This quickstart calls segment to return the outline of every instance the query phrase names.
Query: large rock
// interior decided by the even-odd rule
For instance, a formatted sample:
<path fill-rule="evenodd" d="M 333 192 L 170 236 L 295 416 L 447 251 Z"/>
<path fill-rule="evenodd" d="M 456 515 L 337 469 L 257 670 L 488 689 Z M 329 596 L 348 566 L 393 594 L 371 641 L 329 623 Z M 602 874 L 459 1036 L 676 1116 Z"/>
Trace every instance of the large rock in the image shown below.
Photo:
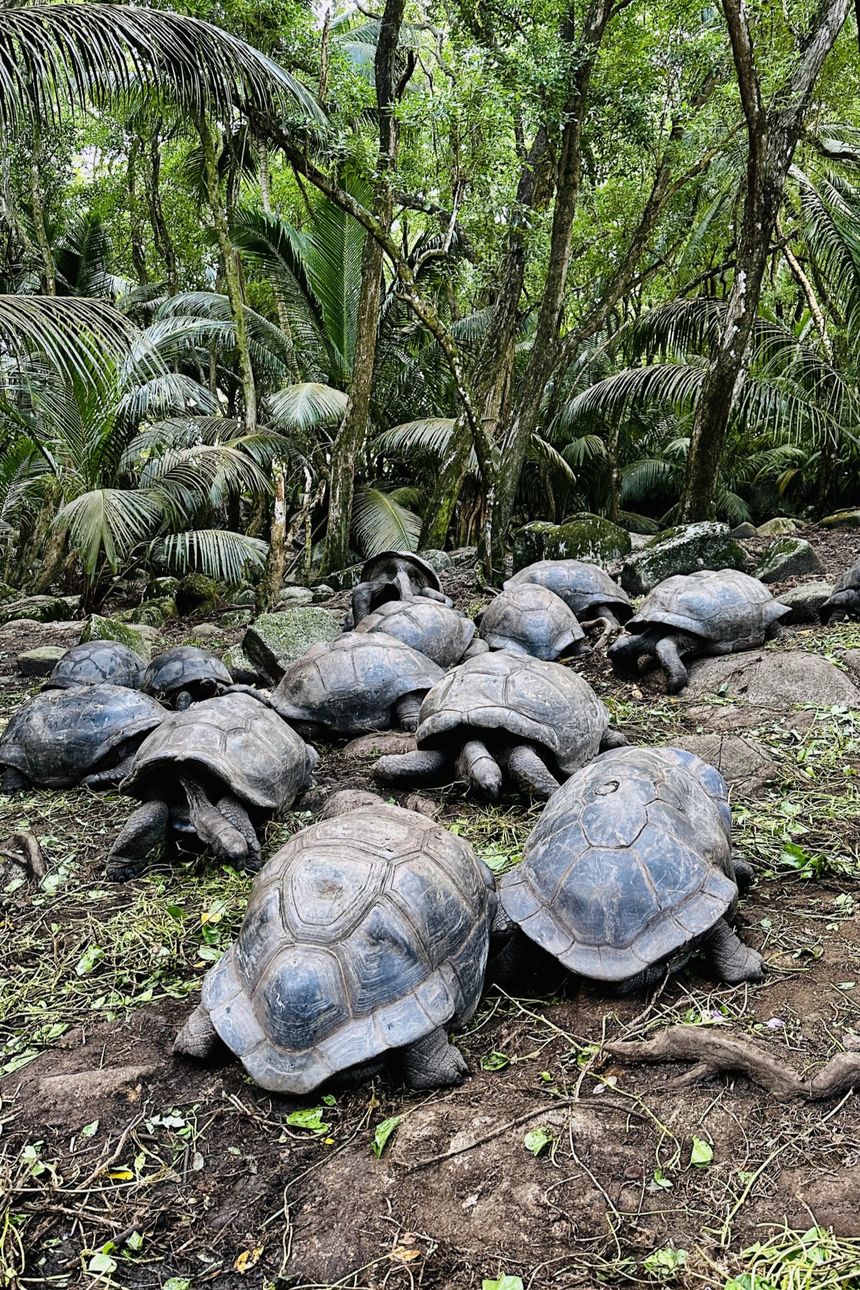
<path fill-rule="evenodd" d="M 313 603 L 314 593 L 310 588 L 294 585 L 289 585 L 281 588 L 278 599 L 280 604 L 290 607 L 300 607 Z"/>
<path fill-rule="evenodd" d="M 247 656 L 241 645 L 233 645 L 224 654 L 222 660 L 230 673 L 234 682 L 238 684 L 258 685 L 265 679 Z"/>
<path fill-rule="evenodd" d="M 700 660 L 693 663 L 689 671 L 690 680 L 683 696 L 693 699 L 700 696 L 718 694 L 722 697 L 756 706 L 785 708 L 794 705 L 811 705 L 821 707 L 844 704 L 854 707 L 860 706 L 860 690 L 843 671 L 819 655 L 798 651 L 756 651 Z"/>
<path fill-rule="evenodd" d="M 780 516 L 771 519 L 759 525 L 756 531 L 759 537 L 776 537 L 792 535 L 797 532 L 797 522 L 790 517 Z"/>
<path fill-rule="evenodd" d="M 513 572 L 539 560 L 571 558 L 593 562 L 604 566 L 630 553 L 632 546 L 629 533 L 621 527 L 602 517 L 588 513 L 580 513 L 560 525 L 544 521 L 533 521 L 516 532 L 513 543 Z"/>
<path fill-rule="evenodd" d="M 100 640 L 116 641 L 125 645 L 140 655 L 144 660 L 149 661 L 153 654 L 153 638 L 149 633 L 155 629 L 144 630 L 140 627 L 121 622 L 114 618 L 93 614 L 86 623 L 81 634 L 81 642 Z"/>
<path fill-rule="evenodd" d="M 764 583 L 778 582 L 806 574 L 818 574 L 824 572 L 824 567 L 809 542 L 803 539 L 787 537 L 778 540 L 767 548 L 756 571 L 756 576 Z"/>
<path fill-rule="evenodd" d="M 304 654 L 314 643 L 336 639 L 341 633 L 339 617 L 324 608 L 304 606 L 275 613 L 263 614 L 247 629 L 242 642 L 243 649 L 253 664 L 275 681 L 279 680 L 289 664 Z"/>
<path fill-rule="evenodd" d="M 831 583 L 821 580 L 801 584 L 780 593 L 779 600 L 792 610 L 787 621 L 797 623 L 819 622 L 819 609 L 834 591 Z"/>
<path fill-rule="evenodd" d="M 420 551 L 416 554 L 434 569 L 437 573 L 441 573 L 451 569 L 453 564 L 451 556 L 443 550 L 432 548 L 420 549 Z"/>
<path fill-rule="evenodd" d="M 830 528 L 849 527 L 860 527 L 860 509 L 843 509 L 823 518 L 820 522 L 823 526 Z"/>
<path fill-rule="evenodd" d="M 189 573 L 182 578 L 175 590 L 174 598 L 180 615 L 209 614 L 221 604 L 220 588 L 213 579 L 199 573 Z"/>
<path fill-rule="evenodd" d="M 762 748 L 752 740 L 736 734 L 705 733 L 686 736 L 673 740 L 675 745 L 694 753 L 718 769 L 730 786 L 750 791 L 768 783 L 774 782 L 780 777 L 777 766 Z"/>
<path fill-rule="evenodd" d="M 70 609 L 67 598 L 47 595 L 36 595 L 4 601 L 0 606 L 0 625 L 19 619 L 25 619 L 43 623 L 68 620 Z"/>
<path fill-rule="evenodd" d="M 50 676 L 56 664 L 67 652 L 64 646 L 48 645 L 29 649 L 17 655 L 17 666 L 22 675 L 29 677 L 37 677 Z"/>
<path fill-rule="evenodd" d="M 651 539 L 642 550 L 629 556 L 622 566 L 620 581 L 626 592 L 635 595 L 646 594 L 670 576 L 690 573 L 705 569 L 716 570 L 727 568 L 746 570 L 748 559 L 738 542 L 732 537 L 726 524 L 706 521 L 677 527 L 664 532 Z"/>

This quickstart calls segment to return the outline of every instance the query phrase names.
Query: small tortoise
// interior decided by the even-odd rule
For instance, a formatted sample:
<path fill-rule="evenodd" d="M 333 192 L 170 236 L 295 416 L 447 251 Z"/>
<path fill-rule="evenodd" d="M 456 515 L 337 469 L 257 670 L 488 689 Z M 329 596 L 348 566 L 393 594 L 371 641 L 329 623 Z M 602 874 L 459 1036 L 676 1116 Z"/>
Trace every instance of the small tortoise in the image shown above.
<path fill-rule="evenodd" d="M 299 659 L 290 664 L 270 700 L 276 711 L 308 737 L 336 734 L 351 735 L 386 729 L 397 724 L 407 730 L 416 730 L 421 698 L 443 675 L 442 670 L 426 656 L 381 631 L 347 633 L 333 641 L 316 643 Z"/>
<path fill-rule="evenodd" d="M 380 780 L 401 783 L 448 783 L 456 772 L 474 791 L 494 802 L 501 796 L 504 770 L 518 788 L 541 797 L 549 797 L 558 787 L 559 781 L 593 758 L 600 749 L 626 742 L 621 735 L 610 731 L 607 711 L 586 681 L 561 665 L 497 651 L 466 661 L 435 685 L 421 705 L 416 752 L 382 756 L 372 772 Z"/>
<path fill-rule="evenodd" d="M 109 877 L 123 881 L 142 872 L 164 849 L 171 833 L 191 832 L 211 848 L 219 860 L 251 870 L 259 868 L 260 848 L 253 821 L 288 807 L 309 782 L 318 756 L 271 708 L 246 693 L 222 695 L 170 714 L 139 748 L 121 790 L 142 800 L 143 805 L 132 815 L 111 849 L 107 870 Z"/>
<path fill-rule="evenodd" d="M 581 654 L 587 645 L 585 635 L 574 613 L 562 599 L 546 588 L 535 584 L 524 583 L 508 587 L 492 600 L 480 618 L 480 634 L 492 649 L 530 656 L 546 661 L 553 661 L 564 655 L 571 656 Z"/>
<path fill-rule="evenodd" d="M 608 656 L 619 674 L 636 675 L 641 660 L 645 666 L 659 664 L 666 672 L 668 693 L 676 693 L 687 685 L 688 675 L 683 658 L 720 655 L 758 648 L 766 639 L 775 638 L 781 630 L 780 621 L 791 609 L 775 600 L 765 584 L 738 570 L 725 569 L 720 571 L 704 571 L 670 577 L 656 587 L 643 601 L 637 613 L 626 625 L 627 634 L 610 647 Z"/>
<path fill-rule="evenodd" d="M 4 767 L 1 791 L 8 792 L 34 785 L 52 788 L 65 788 L 80 784 L 93 788 L 113 787 L 121 781 L 140 742 L 164 720 L 165 711 L 157 701 L 144 693 L 121 686 L 104 684 L 41 691 L 14 713 L 0 739 L 0 766 Z"/>
<path fill-rule="evenodd" d="M 719 979 L 732 983 L 762 979 L 762 956 L 741 941 L 728 922 L 738 899 L 738 878 L 749 880 L 750 868 L 733 857 L 727 785 L 717 770 L 691 753 L 673 748 L 626 748 L 608 752 L 574 774 L 546 806 L 526 845 L 522 862 L 501 878 L 500 893 L 504 911 L 520 930 L 502 953 L 494 973 L 507 982 L 528 943 L 537 944 L 575 974 L 630 990 L 658 982 L 667 971 L 681 967 L 698 947 L 706 952 Z"/>
<path fill-rule="evenodd" d="M 633 608 L 625 591 L 598 565 L 573 559 L 540 560 L 520 570 L 504 584 L 505 590 L 524 583 L 540 585 L 553 592 L 565 602 L 583 625 L 602 620 L 613 630 L 621 626 L 633 615 Z"/>
<path fill-rule="evenodd" d="M 354 626 L 382 603 L 394 600 L 410 600 L 420 597 L 438 601 L 450 607 L 452 602 L 442 591 L 438 575 L 428 563 L 410 552 L 383 551 L 367 560 L 362 568 L 359 581 L 352 593 L 352 612 Z"/>
<path fill-rule="evenodd" d="M 337 793 L 322 820 L 294 835 L 266 864 L 255 880 L 237 941 L 204 978 L 201 1002 L 178 1035 L 174 1049 L 190 1056 L 207 1057 L 224 1041 L 259 1086 L 275 1092 L 302 1094 L 347 1070 L 351 1077 L 373 1072 L 387 1055 L 394 1055 L 407 1082 L 416 1089 L 458 1084 L 468 1069 L 461 1053 L 447 1038 L 447 1028 L 465 1025 L 476 1010 L 483 984 L 496 899 L 492 876 L 466 842 L 424 816 L 367 796 L 369 804 L 341 813 Z"/>
<path fill-rule="evenodd" d="M 838 578 L 830 595 L 819 610 L 821 621 L 827 624 L 843 619 L 860 618 L 860 559 Z"/>
<path fill-rule="evenodd" d="M 155 656 L 148 665 L 144 674 L 141 688 L 177 710 L 183 710 L 195 702 L 213 697 L 234 683 L 228 670 L 218 657 L 196 646 L 178 646 Z"/>
<path fill-rule="evenodd" d="M 473 621 L 439 601 L 417 598 L 409 601 L 390 601 L 383 604 L 356 624 L 356 632 L 384 632 L 423 654 L 441 667 L 445 668 L 455 665 L 467 657 L 486 651 L 486 644 L 476 639 L 476 628 Z"/>
<path fill-rule="evenodd" d="M 44 689 L 65 689 L 77 686 L 90 686 L 106 683 L 134 689 L 140 689 L 146 664 L 142 658 L 128 647 L 118 642 L 97 640 L 77 645 L 71 648 L 59 659 L 45 685 Z"/>

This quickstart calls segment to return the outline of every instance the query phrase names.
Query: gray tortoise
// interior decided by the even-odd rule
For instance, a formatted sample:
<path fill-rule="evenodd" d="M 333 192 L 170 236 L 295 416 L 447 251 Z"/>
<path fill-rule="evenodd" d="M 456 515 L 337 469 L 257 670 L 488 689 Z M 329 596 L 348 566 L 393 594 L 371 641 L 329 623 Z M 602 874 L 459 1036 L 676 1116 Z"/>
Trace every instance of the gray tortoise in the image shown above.
<path fill-rule="evenodd" d="M 449 606 L 453 603 L 444 595 L 438 576 L 432 566 L 416 555 L 407 552 L 383 551 L 368 559 L 362 568 L 359 581 L 353 590 L 351 600 L 354 626 L 383 603 L 394 600 L 411 600 L 418 597 L 436 600 Z"/>
<path fill-rule="evenodd" d="M 821 620 L 826 624 L 843 619 L 860 618 L 860 559 L 838 578 L 829 597 L 820 608 L 819 613 Z"/>
<path fill-rule="evenodd" d="M 633 614 L 633 608 L 625 591 L 598 565 L 574 559 L 549 559 L 535 562 L 520 570 L 504 584 L 505 590 L 525 583 L 539 585 L 553 592 L 563 600 L 584 626 L 600 619 L 611 628 L 621 627 Z"/>
<path fill-rule="evenodd" d="M 374 1072 L 385 1057 L 394 1056 L 406 1081 L 416 1089 L 458 1084 L 468 1069 L 461 1052 L 448 1040 L 447 1028 L 463 1026 L 475 1012 L 483 985 L 492 923 L 497 903 L 492 876 L 466 842 L 424 816 L 364 794 L 369 804 L 339 814 L 341 797 L 348 802 L 355 794 L 336 794 L 322 820 L 296 834 L 268 861 L 255 880 L 238 940 L 204 978 L 201 1002 L 177 1036 L 175 1050 L 199 1058 L 210 1056 L 222 1040 L 256 1083 L 273 1092 L 302 1094 L 344 1071 L 353 1076 Z"/>
<path fill-rule="evenodd" d="M 126 687 L 102 684 L 45 690 L 33 697 L 14 713 L 0 739 L 0 765 L 3 769 L 2 791 L 10 792 L 33 785 L 52 788 L 66 788 L 81 784 L 91 788 L 115 787 L 129 768 L 132 756 L 146 736 L 160 725 L 166 714 L 154 698 Z"/>
<path fill-rule="evenodd" d="M 494 802 L 500 798 L 505 775 L 520 789 L 540 797 L 549 797 L 558 787 L 560 780 L 593 758 L 600 749 L 625 742 L 622 736 L 609 730 L 609 714 L 586 681 L 561 665 L 497 651 L 466 661 L 442 679 L 427 695 L 421 707 L 416 752 L 381 757 L 374 767 L 374 777 L 392 783 L 446 783 L 457 774 L 476 792 Z"/>
<path fill-rule="evenodd" d="M 587 645 L 584 633 L 575 615 L 565 602 L 553 592 L 540 585 L 525 583 L 509 587 L 498 594 L 485 609 L 480 619 L 480 635 L 490 648 L 534 657 L 546 661 L 553 661 L 565 655 L 570 656 L 581 654 Z"/>
<path fill-rule="evenodd" d="M 58 661 L 43 688 L 48 689 L 65 689 L 77 686 L 89 686 L 107 683 L 134 689 L 140 689 L 146 665 L 138 654 L 120 642 L 96 640 L 71 647 Z"/>
<path fill-rule="evenodd" d="M 209 846 L 220 861 L 255 871 L 260 865 L 260 846 L 253 822 L 291 805 L 298 794 L 309 784 L 318 756 L 272 709 L 246 693 L 222 695 L 167 715 L 161 726 L 139 747 L 121 791 L 143 800 L 140 808 L 131 816 L 112 847 L 107 866 L 108 877 L 123 881 L 140 873 L 163 852 L 172 834 L 192 833 Z"/>
<path fill-rule="evenodd" d="M 269 701 L 279 714 L 307 736 L 354 735 L 399 725 L 406 730 L 415 730 L 422 697 L 443 675 L 442 670 L 428 658 L 399 640 L 380 631 L 360 632 L 354 631 L 329 642 L 319 642 L 289 666 Z"/>
<path fill-rule="evenodd" d="M 355 632 L 384 632 L 423 654 L 441 667 L 446 668 L 455 665 L 467 657 L 486 651 L 488 645 L 476 639 L 476 628 L 474 622 L 454 609 L 438 601 L 418 598 L 406 601 L 390 601 L 383 604 L 356 624 Z"/>
<path fill-rule="evenodd" d="M 728 921 L 738 902 L 738 878 L 749 880 L 750 868 L 733 857 L 727 785 L 717 770 L 689 752 L 672 748 L 627 748 L 610 751 L 575 773 L 549 802 L 527 842 L 522 862 L 502 877 L 499 890 L 505 913 L 520 930 L 502 953 L 495 974 L 504 982 L 518 969 L 525 948 L 536 945 L 556 958 L 572 973 L 628 990 L 657 983 L 667 971 L 681 967 L 697 949 L 705 952 L 717 977 L 732 984 L 762 979 L 762 957 L 740 940 Z"/>
<path fill-rule="evenodd" d="M 725 569 L 720 571 L 702 571 L 668 578 L 645 597 L 636 614 L 626 625 L 626 634 L 609 647 L 608 656 L 618 673 L 635 676 L 640 666 L 659 664 L 666 672 L 668 693 L 676 693 L 688 683 L 688 672 L 683 660 L 690 657 L 722 655 L 756 648 L 779 633 L 781 621 L 791 610 L 776 600 L 766 586 L 755 578 L 736 570 Z"/>
<path fill-rule="evenodd" d="M 227 668 L 217 656 L 196 646 L 179 646 L 154 656 L 144 672 L 141 689 L 180 711 L 195 702 L 213 697 L 232 685 L 232 678 Z"/>

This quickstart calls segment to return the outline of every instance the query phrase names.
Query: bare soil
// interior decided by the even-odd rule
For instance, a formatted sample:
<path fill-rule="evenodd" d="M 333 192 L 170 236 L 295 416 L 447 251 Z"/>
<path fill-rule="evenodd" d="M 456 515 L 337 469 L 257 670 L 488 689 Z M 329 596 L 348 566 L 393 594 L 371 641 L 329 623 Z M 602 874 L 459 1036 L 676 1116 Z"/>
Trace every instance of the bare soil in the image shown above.
<path fill-rule="evenodd" d="M 550 971 L 515 998 L 492 989 L 467 1032 L 457 1038 L 473 1072 L 462 1087 L 419 1097 L 386 1078 L 302 1100 L 271 1097 L 252 1085 L 229 1055 L 206 1067 L 173 1056 L 172 1039 L 195 999 L 201 976 L 230 940 L 242 916 L 249 882 L 195 855 L 120 888 L 103 880 L 105 852 L 132 806 L 117 795 L 37 792 L 0 800 L 0 851 L 21 828 L 35 831 L 49 863 L 48 881 L 29 891 L 8 859 L 0 876 L 0 1283 L 7 1285 L 158 1287 L 391 1287 L 470 1290 L 508 1274 L 536 1290 L 660 1283 L 751 1290 L 751 1286 L 860 1285 L 859 1237 L 860 1117 L 855 1093 L 821 1104 L 784 1102 L 739 1076 L 690 1084 L 686 1066 L 620 1065 L 601 1051 L 609 1040 L 646 1038 L 669 1023 L 728 1028 L 801 1072 L 811 1072 L 836 1052 L 860 1047 L 860 791 L 860 711 L 756 711 L 665 698 L 658 678 L 620 684 L 603 659 L 591 658 L 584 669 L 632 741 L 659 743 L 688 734 L 742 730 L 776 765 L 774 782 L 735 785 L 738 844 L 756 868 L 756 882 L 741 907 L 738 930 L 766 956 L 767 979 L 754 989 L 717 986 L 698 961 L 649 996 L 618 997 Z M 441 818 L 469 838 L 494 868 L 515 862 L 539 810 L 523 802 L 490 809 L 452 789 L 430 795 Z M 370 788 L 369 759 L 329 747 L 308 803 L 267 829 L 267 853 L 310 820 L 331 788 Z M 748 1279 L 778 1252 L 786 1228 L 799 1232 L 826 1228 L 835 1263 L 807 1281 Z M 0 704 L 7 715 L 29 691 L 13 666 L 17 652 L 51 637 L 27 628 L 0 633 Z M 788 646 L 839 657 L 860 644 L 858 626 L 795 630 Z M 860 534 L 812 534 L 831 577 L 855 559 Z M 465 577 L 456 581 L 459 602 L 474 607 L 481 593 Z M 379 1155 L 372 1149 L 381 1124 L 399 1117 Z M 194 632 L 183 623 L 171 626 L 172 640 Z"/>

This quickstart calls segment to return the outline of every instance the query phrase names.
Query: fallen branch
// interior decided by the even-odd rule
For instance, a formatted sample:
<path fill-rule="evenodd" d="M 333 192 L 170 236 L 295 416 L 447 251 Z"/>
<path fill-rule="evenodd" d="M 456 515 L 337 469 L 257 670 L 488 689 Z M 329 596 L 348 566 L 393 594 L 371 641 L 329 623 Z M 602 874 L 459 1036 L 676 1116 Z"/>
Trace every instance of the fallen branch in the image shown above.
<path fill-rule="evenodd" d="M 14 851 L 5 849 L 0 850 L 0 857 L 7 859 L 24 868 L 28 876 L 28 881 L 37 885 L 45 876 L 47 872 L 47 865 L 40 845 L 33 831 L 26 830 L 15 834 L 11 840 L 11 845 L 18 849 Z"/>
<path fill-rule="evenodd" d="M 692 1076 L 702 1079 L 735 1072 L 780 1097 L 818 1101 L 844 1094 L 860 1083 L 860 1054 L 851 1052 L 836 1053 L 812 1078 L 805 1079 L 786 1066 L 784 1054 L 774 1056 L 747 1040 L 725 1034 L 709 1027 L 679 1025 L 668 1028 L 653 1038 L 640 1042 L 618 1041 L 605 1044 L 604 1052 L 625 1064 L 642 1063 L 690 1062 L 696 1063 Z"/>

